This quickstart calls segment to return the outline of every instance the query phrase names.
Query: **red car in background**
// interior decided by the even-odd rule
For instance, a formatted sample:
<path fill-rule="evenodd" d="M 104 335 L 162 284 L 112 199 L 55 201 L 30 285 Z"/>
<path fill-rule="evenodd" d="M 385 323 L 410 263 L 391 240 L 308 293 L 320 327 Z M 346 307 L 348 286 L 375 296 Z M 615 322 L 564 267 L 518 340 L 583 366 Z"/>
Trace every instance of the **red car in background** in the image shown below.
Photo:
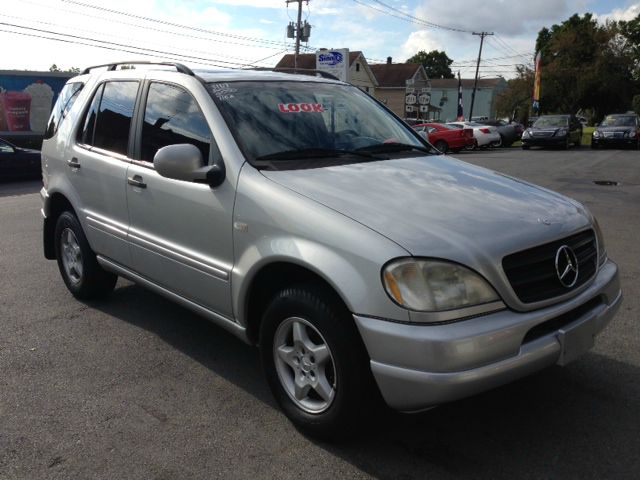
<path fill-rule="evenodd" d="M 424 123 L 415 125 L 412 128 L 417 131 L 426 133 L 429 141 L 435 148 L 444 153 L 450 150 L 454 152 L 458 152 L 465 148 L 473 148 L 475 145 L 475 141 L 472 128 L 465 128 L 461 129 L 438 123 Z"/>

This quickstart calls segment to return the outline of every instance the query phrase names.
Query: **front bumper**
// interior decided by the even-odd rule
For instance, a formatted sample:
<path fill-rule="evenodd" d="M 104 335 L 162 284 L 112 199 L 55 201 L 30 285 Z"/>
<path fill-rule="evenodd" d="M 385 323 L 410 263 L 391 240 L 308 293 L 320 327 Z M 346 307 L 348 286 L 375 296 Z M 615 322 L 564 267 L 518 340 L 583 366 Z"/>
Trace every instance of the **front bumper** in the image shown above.
<path fill-rule="evenodd" d="M 523 145 L 528 146 L 562 146 L 566 144 L 567 138 L 566 136 L 559 136 L 537 137 L 529 137 L 521 139 Z"/>
<path fill-rule="evenodd" d="M 608 260 L 601 268 L 590 287 L 569 301 L 531 312 L 518 312 L 507 310 L 450 324 L 430 325 L 405 324 L 355 315 L 355 320 L 371 359 L 371 368 L 382 395 L 389 406 L 400 411 L 417 411 L 446 402 L 466 397 L 504 384 L 555 364 L 563 365 L 583 354 L 593 345 L 593 339 L 610 321 L 622 302 L 617 266 Z"/>
<path fill-rule="evenodd" d="M 601 136 L 596 138 L 592 136 L 592 144 L 598 146 L 633 146 L 637 145 L 638 141 L 637 137 L 607 137 Z"/>

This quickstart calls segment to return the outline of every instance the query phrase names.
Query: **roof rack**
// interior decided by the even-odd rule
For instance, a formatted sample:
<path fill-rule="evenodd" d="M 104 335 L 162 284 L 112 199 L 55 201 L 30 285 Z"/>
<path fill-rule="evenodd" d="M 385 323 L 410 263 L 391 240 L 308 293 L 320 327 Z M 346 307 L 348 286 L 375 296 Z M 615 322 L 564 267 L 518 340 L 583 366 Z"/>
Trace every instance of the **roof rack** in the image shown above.
<path fill-rule="evenodd" d="M 175 67 L 178 72 L 186 74 L 191 76 L 195 76 L 194 72 L 183 64 L 174 62 L 165 62 L 143 61 L 129 61 L 125 62 L 115 62 L 104 64 L 92 66 L 85 68 L 80 74 L 88 74 L 93 69 L 104 67 L 108 67 L 106 71 L 115 71 L 118 66 L 125 65 L 155 65 L 170 66 Z"/>
<path fill-rule="evenodd" d="M 308 75 L 316 75 L 325 78 L 339 81 L 339 78 L 325 71 L 315 69 L 311 69 L 288 67 L 276 67 L 272 68 L 264 67 L 256 67 L 249 70 L 281 72 L 286 73 Z"/>

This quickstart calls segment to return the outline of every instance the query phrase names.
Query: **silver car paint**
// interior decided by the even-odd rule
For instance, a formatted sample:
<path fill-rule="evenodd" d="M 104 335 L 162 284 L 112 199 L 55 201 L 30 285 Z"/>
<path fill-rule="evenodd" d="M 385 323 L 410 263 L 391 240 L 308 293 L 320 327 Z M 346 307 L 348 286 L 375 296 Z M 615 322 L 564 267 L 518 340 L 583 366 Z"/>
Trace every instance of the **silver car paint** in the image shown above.
<path fill-rule="evenodd" d="M 200 237 L 196 246 L 185 236 L 172 241 L 130 222 L 128 216 L 107 209 L 98 218 L 106 230 L 114 226 L 125 231 L 129 249 L 144 248 L 225 285 L 209 298 L 194 283 L 198 277 L 184 279 L 184 285 L 168 287 L 159 269 L 154 280 L 139 274 L 132 261 L 117 262 L 93 234 L 88 238 L 104 267 L 140 283 L 200 313 L 246 340 L 246 300 L 252 280 L 262 267 L 278 261 L 292 262 L 314 271 L 332 285 L 355 315 L 357 324 L 372 359 L 372 368 L 384 397 L 396 408 L 413 410 L 484 389 L 546 365 L 558 348 L 542 344 L 536 355 L 545 361 L 534 362 L 522 370 L 506 368 L 504 362 L 522 355 L 519 344 L 526 329 L 601 294 L 607 299 L 608 319 L 620 301 L 617 269 L 612 262 L 603 263 L 595 279 L 564 297 L 534 305 L 520 305 L 507 282 L 500 266 L 502 255 L 560 238 L 590 226 L 592 217 L 580 205 L 561 196 L 443 156 L 407 159 L 320 169 L 283 172 L 261 172 L 247 164 L 213 101 L 199 80 L 176 72 L 151 70 L 143 74 L 147 78 L 174 83 L 191 91 L 202 109 L 225 161 L 226 179 L 221 186 L 209 192 L 176 180 L 156 179 L 157 173 L 126 158 L 115 159 L 127 166 L 128 174 L 141 173 L 154 180 L 145 194 L 184 195 L 184 201 L 206 206 L 206 198 L 218 200 L 218 212 L 229 214 L 218 227 L 228 231 L 228 242 L 207 249 L 207 236 L 196 222 L 185 227 Z M 445 325 L 409 325 L 413 321 L 432 321 L 433 315 L 409 312 L 393 303 L 382 288 L 381 267 L 391 259 L 410 255 L 429 256 L 454 260 L 474 268 L 489 280 L 507 305 L 498 302 L 496 313 Z M 45 188 L 42 193 L 44 215 L 48 215 L 52 195 L 65 194 L 78 214 L 85 232 L 90 231 L 91 213 L 83 194 L 73 184 L 66 161 L 75 151 L 75 130 L 84 105 L 99 81 L 141 74 L 124 71 L 82 76 L 87 83 L 56 136 L 43 145 Z M 259 72 L 201 73 L 208 82 L 271 78 L 315 82 L 328 80 Z M 485 370 L 473 387 L 458 388 L 462 377 L 448 374 L 480 368 Z M 162 221 L 163 215 L 179 216 L 185 209 L 178 206 L 167 211 L 145 209 L 148 224 Z M 439 384 L 441 396 L 428 396 L 434 377 L 444 372 Z M 112 161 L 89 155 L 82 161 L 108 167 Z M 139 269 L 151 268 L 152 256 L 140 261 Z M 491 365 L 501 365 L 503 374 L 491 376 Z M 130 185 L 125 187 L 129 199 L 138 194 Z M 603 317 L 596 311 L 591 317 Z"/>
<path fill-rule="evenodd" d="M 556 299 L 531 305 L 522 303 L 514 293 L 502 270 L 500 259 L 509 254 L 565 236 L 590 226 L 589 215 L 574 202 L 563 196 L 445 156 L 428 156 L 296 171 L 270 171 L 263 173 L 270 179 L 353 219 L 366 225 L 405 248 L 412 255 L 447 259 L 469 266 L 487 278 L 508 306 L 516 310 L 525 311 L 553 303 Z M 353 188 L 361 184 L 365 188 Z"/>

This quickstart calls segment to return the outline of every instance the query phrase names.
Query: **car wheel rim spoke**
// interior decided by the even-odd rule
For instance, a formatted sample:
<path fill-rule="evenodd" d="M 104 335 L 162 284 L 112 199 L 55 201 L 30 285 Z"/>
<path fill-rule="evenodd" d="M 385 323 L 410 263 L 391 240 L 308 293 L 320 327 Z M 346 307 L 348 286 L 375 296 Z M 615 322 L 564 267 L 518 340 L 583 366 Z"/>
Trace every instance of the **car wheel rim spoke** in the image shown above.
<path fill-rule="evenodd" d="M 75 235 L 71 229 L 66 228 L 61 235 L 61 257 L 64 269 L 70 281 L 75 284 L 79 283 L 82 278 L 83 270 L 82 255 L 80 246 Z"/>
<path fill-rule="evenodd" d="M 284 320 L 279 326 L 274 336 L 273 353 L 277 375 L 286 393 L 296 405 L 303 410 L 310 413 L 322 413 L 330 407 L 336 395 L 336 375 L 334 361 L 330 348 L 318 330 L 309 321 L 296 317 L 291 317 Z"/>

